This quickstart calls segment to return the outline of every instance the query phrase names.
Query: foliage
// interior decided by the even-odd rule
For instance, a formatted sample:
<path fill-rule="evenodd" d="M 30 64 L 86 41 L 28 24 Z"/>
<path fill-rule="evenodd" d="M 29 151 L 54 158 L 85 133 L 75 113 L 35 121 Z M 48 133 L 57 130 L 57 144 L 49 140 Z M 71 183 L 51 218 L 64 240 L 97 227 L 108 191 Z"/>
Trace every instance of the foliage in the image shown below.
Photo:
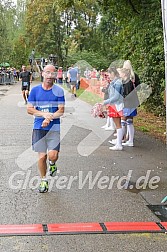
<path fill-rule="evenodd" d="M 21 64 L 26 63 L 28 62 L 27 55 L 28 54 L 26 45 L 27 41 L 25 36 L 24 23 L 24 13 L 25 1 L 23 0 L 19 0 L 21 1 L 17 1 L 18 3 L 17 9 L 11 1 L 3 1 L 3 5 L 1 2 L 0 7 L 1 18 L 0 23 L 0 57 L 1 61 L 9 62 L 12 66 L 19 68 Z"/>
<path fill-rule="evenodd" d="M 2 61 L 10 61 L 11 64 L 18 67 L 22 64 L 28 62 L 28 56 L 34 47 L 36 54 L 46 57 L 50 54 L 57 55 L 58 60 L 57 64 L 64 66 L 70 65 L 80 60 L 84 60 L 93 67 L 100 69 L 107 69 L 111 63 L 116 61 L 130 59 L 135 70 L 139 75 L 142 81 L 152 86 L 153 93 L 145 104 L 145 107 L 159 115 L 165 115 L 165 109 L 163 103 L 163 92 L 165 87 L 164 74 L 164 60 L 163 37 L 161 6 L 160 0 L 60 0 L 35 0 L 18 0 L 16 8 L 10 1 L 4 0 L 4 4 L 0 3 L 0 12 L 1 16 L 0 25 L 0 56 Z"/>
<path fill-rule="evenodd" d="M 106 25 L 106 34 L 110 35 L 110 40 L 107 41 L 107 45 L 110 50 L 108 54 L 112 59 L 113 55 L 117 59 L 130 59 L 135 70 L 139 75 L 142 81 L 151 86 L 153 91 L 152 94 L 145 104 L 146 108 L 160 115 L 165 115 L 165 109 L 163 103 L 162 95 L 164 88 L 164 60 L 163 37 L 161 9 L 160 0 L 127 1 L 123 0 L 119 1 L 109 0 L 106 6 L 104 1 L 103 4 L 103 9 L 104 15 L 100 27 L 101 31 L 105 24 L 111 17 L 113 21 L 109 23 L 113 26 L 112 32 L 115 31 L 115 35 L 109 33 L 111 29 L 107 30 L 109 25 Z M 126 1 L 129 4 L 125 4 Z M 105 14 L 107 9 L 107 15 Z M 133 2 L 133 5 L 130 4 Z M 110 8 L 106 8 L 110 6 Z"/>
<path fill-rule="evenodd" d="M 0 22 L 0 50 L 1 62 L 8 61 L 9 61 L 12 45 L 12 39 L 14 31 L 14 27 L 13 20 L 15 14 L 15 10 L 11 5 L 10 3 L 6 2 L 4 2 L 4 5 L 0 4 L 0 13 L 1 17 Z"/>
<path fill-rule="evenodd" d="M 103 56 L 96 52 L 89 52 L 85 50 L 81 52 L 77 52 L 69 55 L 67 61 L 68 65 L 72 64 L 70 63 L 76 64 L 78 61 L 83 60 L 87 62 L 88 64 L 92 66 L 92 68 L 95 68 L 99 70 L 103 69 L 107 69 L 109 66 L 109 61 Z"/>

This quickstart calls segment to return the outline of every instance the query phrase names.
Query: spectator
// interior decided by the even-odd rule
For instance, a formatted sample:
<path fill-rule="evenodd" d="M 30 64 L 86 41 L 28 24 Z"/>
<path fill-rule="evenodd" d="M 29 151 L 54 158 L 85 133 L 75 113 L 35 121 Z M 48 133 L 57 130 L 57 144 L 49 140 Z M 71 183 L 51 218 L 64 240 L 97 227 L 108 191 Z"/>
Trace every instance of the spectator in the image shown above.
<path fill-rule="evenodd" d="M 122 140 L 123 134 L 121 124 L 121 117 L 123 114 L 123 99 L 122 95 L 123 89 L 122 82 L 119 75 L 118 70 L 117 72 L 116 68 L 111 67 L 110 69 L 109 67 L 110 81 L 111 79 L 110 85 L 108 89 L 109 94 L 109 98 L 105 100 L 103 104 L 108 106 L 109 113 L 109 117 L 112 117 L 116 126 L 117 136 L 117 141 L 114 147 L 109 147 L 109 149 L 114 150 L 121 150 L 123 149 L 122 144 Z"/>
<path fill-rule="evenodd" d="M 72 96 L 76 97 L 76 89 L 78 78 L 78 70 L 72 65 L 68 72 L 68 82 L 69 82 L 71 86 L 71 90 Z"/>
<path fill-rule="evenodd" d="M 123 145 L 128 146 L 134 146 L 134 132 L 133 117 L 137 115 L 137 108 L 139 105 L 139 101 L 137 96 L 137 92 L 135 90 L 133 83 L 131 79 L 131 73 L 129 69 L 121 68 L 123 69 L 119 69 L 120 76 L 122 80 L 123 84 L 123 90 L 124 104 L 122 120 L 123 128 L 124 126 L 123 122 L 126 122 L 127 124 L 127 131 L 129 136 L 129 140 L 125 143 L 123 143 Z"/>
<path fill-rule="evenodd" d="M 59 67 L 57 73 L 57 82 L 60 84 L 64 83 L 63 82 L 63 72 L 62 67 Z"/>

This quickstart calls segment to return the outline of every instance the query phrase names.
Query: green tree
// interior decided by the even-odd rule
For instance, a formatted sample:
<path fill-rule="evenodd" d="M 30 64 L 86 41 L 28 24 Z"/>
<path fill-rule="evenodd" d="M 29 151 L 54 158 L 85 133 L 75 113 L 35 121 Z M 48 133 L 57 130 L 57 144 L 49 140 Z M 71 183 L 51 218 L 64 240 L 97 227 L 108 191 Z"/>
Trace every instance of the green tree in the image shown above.
<path fill-rule="evenodd" d="M 164 61 L 163 36 L 160 0 L 76 0 L 28 0 L 18 0 L 16 8 L 9 2 L 5 0 L 3 5 L 0 3 L 0 11 L 1 15 L 0 26 L 0 55 L 2 60 L 7 60 L 18 65 L 27 62 L 28 56 L 34 47 L 38 55 L 47 56 L 52 53 L 58 55 L 58 64 L 64 65 L 74 63 L 78 60 L 84 60 L 96 68 L 107 68 L 111 62 L 116 61 L 130 59 L 135 70 L 139 75 L 141 80 L 152 86 L 153 92 L 145 106 L 158 114 L 164 114 L 165 110 L 163 104 L 163 99 L 162 95 L 164 88 Z"/>
<path fill-rule="evenodd" d="M 108 55 L 111 60 L 126 59 L 130 59 L 135 70 L 139 75 L 142 81 L 152 86 L 153 91 L 145 106 L 158 114 L 164 114 L 165 110 L 163 104 L 162 93 L 164 89 L 164 62 L 163 39 L 163 35 L 161 11 L 161 5 L 159 0 L 140 0 L 142 1 L 137 0 L 129 1 L 123 0 L 117 1 L 113 0 L 110 0 L 102 2 L 103 16 L 101 24 L 99 26 L 100 32 L 105 25 L 106 20 L 111 20 L 110 25 L 112 28 L 108 30 L 109 25 L 107 23 L 105 32 L 108 37 L 107 41 Z M 106 43 L 102 44 L 106 46 Z"/>

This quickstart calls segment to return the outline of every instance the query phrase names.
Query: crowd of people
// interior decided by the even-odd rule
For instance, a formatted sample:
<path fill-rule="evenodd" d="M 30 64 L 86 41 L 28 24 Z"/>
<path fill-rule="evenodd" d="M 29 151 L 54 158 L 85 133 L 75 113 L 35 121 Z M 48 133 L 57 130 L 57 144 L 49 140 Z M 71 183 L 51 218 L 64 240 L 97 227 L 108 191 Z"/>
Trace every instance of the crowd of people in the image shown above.
<path fill-rule="evenodd" d="M 1 67 L 0 70 L 0 84 L 12 84 L 16 82 L 17 81 L 19 81 L 19 77 L 20 71 L 13 67 Z"/>
<path fill-rule="evenodd" d="M 24 64 L 19 76 L 19 80 L 21 81 L 21 87 L 23 98 L 27 107 L 27 112 L 34 116 L 34 121 L 32 135 L 32 147 L 34 151 L 38 153 L 38 166 L 41 179 L 41 182 L 39 186 L 39 193 L 46 193 L 49 189 L 47 174 L 47 160 L 49 160 L 49 173 L 52 177 L 56 175 L 57 169 L 57 162 L 60 149 L 60 118 L 64 112 L 64 105 L 65 103 L 64 92 L 61 86 L 62 83 L 66 83 L 70 88 L 72 97 L 76 97 L 76 91 L 79 87 L 80 77 L 80 69 L 72 64 L 66 71 L 63 71 L 62 67 L 56 68 L 54 65 L 47 63 L 43 69 L 42 74 L 42 80 L 40 85 L 33 87 L 30 92 L 30 87 L 32 80 L 32 72 L 28 70 Z M 61 84 L 59 85 L 53 85 L 56 83 Z"/>
<path fill-rule="evenodd" d="M 57 161 L 60 148 L 60 118 L 63 114 L 65 101 L 63 88 L 61 88 L 61 84 L 66 84 L 70 89 L 72 97 L 76 97 L 77 96 L 76 92 L 80 85 L 81 72 L 80 67 L 72 65 L 64 69 L 61 67 L 57 67 L 45 60 L 44 68 L 41 72 L 42 79 L 40 84 L 34 87 L 30 90 L 30 86 L 33 79 L 33 74 L 32 70 L 28 70 L 24 64 L 20 70 L 13 68 L 0 68 L 0 77 L 5 74 L 12 75 L 15 81 L 21 81 L 21 88 L 22 94 L 25 104 L 27 104 L 27 112 L 34 116 L 34 123 L 32 137 L 32 142 L 33 150 L 38 153 L 39 159 L 38 164 L 41 180 L 39 192 L 48 192 L 48 182 L 46 177 L 47 167 L 47 158 L 49 161 L 49 170 L 51 176 L 55 176 L 57 169 L 56 161 Z M 96 85 L 96 81 L 101 80 L 107 84 L 101 88 L 104 93 L 104 100 L 102 106 L 104 111 L 107 111 L 106 124 L 101 128 L 105 130 L 111 130 L 115 134 L 116 138 L 109 141 L 112 146 L 108 149 L 118 151 L 123 150 L 123 146 L 134 147 L 134 131 L 133 119 L 137 114 L 137 108 L 139 104 L 137 93 L 135 89 L 140 83 L 138 75 L 134 72 L 130 61 L 126 60 L 124 63 L 122 68 L 110 67 L 107 72 L 103 71 L 99 71 L 94 68 L 90 70 L 87 67 L 82 75 L 88 80 L 92 80 L 90 82 L 91 85 Z M 53 85 L 56 83 L 60 85 Z"/>
<path fill-rule="evenodd" d="M 62 83 L 66 83 L 70 88 L 72 97 L 76 97 L 76 91 L 79 85 L 80 77 L 80 69 L 72 64 L 65 72 L 62 67 L 57 68 L 51 64 L 46 64 L 42 72 L 42 83 L 30 89 L 30 85 L 32 81 L 32 72 L 26 69 L 26 65 L 22 65 L 22 69 L 19 75 L 19 79 L 21 82 L 21 87 L 23 98 L 26 105 L 28 102 L 27 109 L 28 113 L 34 116 L 34 123 L 32 137 L 32 146 L 34 151 L 38 153 L 39 158 L 38 165 L 41 178 L 41 182 L 39 188 L 39 192 L 43 193 L 48 191 L 47 170 L 47 158 L 49 161 L 49 171 L 51 176 L 55 176 L 57 169 L 56 161 L 57 161 L 60 148 L 60 118 L 64 112 L 64 105 L 65 103 L 64 92 L 61 86 Z M 114 146 L 109 147 L 110 150 L 122 150 L 124 146 L 134 147 L 134 132 L 133 117 L 137 115 L 137 106 L 140 104 L 135 89 L 140 83 L 138 75 L 134 72 L 130 61 L 126 60 L 122 68 L 110 67 L 103 77 L 107 84 L 102 90 L 104 93 L 103 109 L 107 111 L 107 119 L 106 123 L 102 128 L 106 130 L 116 130 L 116 139 L 108 141 Z M 94 68 L 89 78 L 93 79 L 97 79 L 97 72 Z M 87 70 L 83 73 L 87 75 Z M 61 84 L 59 85 L 53 85 L 56 83 Z"/>

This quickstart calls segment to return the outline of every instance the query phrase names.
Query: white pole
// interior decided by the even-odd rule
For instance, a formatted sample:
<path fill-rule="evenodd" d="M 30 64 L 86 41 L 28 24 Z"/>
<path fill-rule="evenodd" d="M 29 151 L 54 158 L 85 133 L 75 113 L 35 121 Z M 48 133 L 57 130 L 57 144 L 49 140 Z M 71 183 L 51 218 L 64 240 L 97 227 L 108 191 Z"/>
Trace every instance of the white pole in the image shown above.
<path fill-rule="evenodd" d="M 166 97 L 166 150 L 167 148 L 167 0 L 161 0 L 162 17 L 163 27 L 164 41 L 164 45 L 165 61 L 165 81 Z M 161 203 L 165 203 L 167 200 L 167 196 L 166 196 L 162 199 Z"/>
<path fill-rule="evenodd" d="M 166 98 L 166 147 L 167 145 L 167 0 L 161 0 L 162 17 L 163 27 L 164 41 L 164 45 L 165 61 L 165 82 Z"/>

